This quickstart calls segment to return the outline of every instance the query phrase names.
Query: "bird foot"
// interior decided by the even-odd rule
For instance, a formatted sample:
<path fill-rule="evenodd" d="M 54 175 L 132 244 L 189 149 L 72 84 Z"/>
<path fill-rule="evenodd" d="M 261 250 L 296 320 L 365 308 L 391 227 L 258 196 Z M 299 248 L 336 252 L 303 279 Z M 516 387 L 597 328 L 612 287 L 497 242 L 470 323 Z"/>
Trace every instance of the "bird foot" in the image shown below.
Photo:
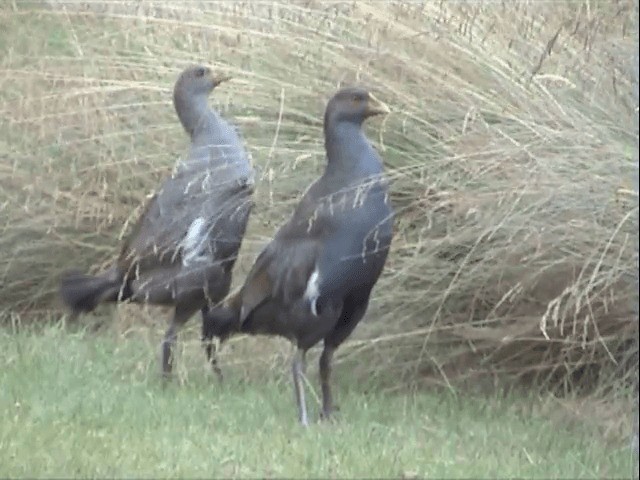
<path fill-rule="evenodd" d="M 340 409 L 337 405 L 329 408 L 323 408 L 321 412 L 320 413 L 320 421 L 323 422 L 334 422 L 335 420 L 335 413 L 340 411 Z"/>
<path fill-rule="evenodd" d="M 305 428 L 309 427 L 308 414 L 307 416 L 306 412 L 303 412 L 303 413 L 299 415 L 299 422 L 301 426 Z"/>
<path fill-rule="evenodd" d="M 224 376 L 220 368 L 218 367 L 213 367 L 213 372 L 216 378 L 218 383 L 222 385 L 224 382 Z"/>
<path fill-rule="evenodd" d="M 173 377 L 172 373 L 167 371 L 163 371 L 161 377 L 162 388 L 165 389 L 169 387 L 172 383 Z"/>

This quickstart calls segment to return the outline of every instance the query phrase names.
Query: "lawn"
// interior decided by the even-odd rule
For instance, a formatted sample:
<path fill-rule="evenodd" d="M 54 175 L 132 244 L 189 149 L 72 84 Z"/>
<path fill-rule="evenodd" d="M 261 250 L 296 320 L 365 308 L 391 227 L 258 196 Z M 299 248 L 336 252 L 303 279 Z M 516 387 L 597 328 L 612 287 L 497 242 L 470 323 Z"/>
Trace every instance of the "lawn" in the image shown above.
<path fill-rule="evenodd" d="M 390 394 L 368 381 L 350 378 L 344 368 L 336 368 L 341 415 L 333 424 L 318 423 L 305 430 L 297 424 L 287 365 L 266 366 L 262 375 L 246 375 L 227 365 L 225 382 L 221 385 L 207 372 L 196 342 L 186 342 L 177 382 L 164 389 L 158 377 L 156 347 L 139 334 L 126 338 L 108 333 L 70 332 L 54 325 L 37 332 L 11 333 L 5 329 L 0 335 L 0 475 L 4 477 L 182 477 L 349 477 L 618 478 L 631 476 L 633 462 L 627 447 L 604 439 L 594 427 L 547 416 L 533 401 L 515 397 L 472 398 L 449 392 L 408 391 Z M 310 366 L 309 379 L 315 388 L 317 370 Z M 313 413 L 318 413 L 313 395 L 309 396 Z"/>
<path fill-rule="evenodd" d="M 638 47 L 635 2 L 339 2 L 305 1 L 221 2 L 0 2 L 0 111 L 0 374 L 0 478 L 312 477 L 627 478 L 638 472 L 628 446 L 630 409 L 608 378 L 618 380 L 628 358 L 637 358 L 637 324 L 632 308 L 637 257 L 637 194 L 626 183 L 637 176 L 637 85 L 626 64 Z M 238 285 L 260 250 L 324 166 L 321 112 L 338 85 L 365 84 L 394 109 L 388 120 L 371 122 L 367 133 L 384 157 L 398 216 L 392 250 L 366 318 L 336 356 L 335 393 L 342 410 L 333 424 L 297 425 L 286 342 L 240 338 L 225 347 L 221 358 L 226 380 L 220 385 L 206 367 L 193 321 L 181 339 L 175 383 L 163 389 L 159 377 L 158 346 L 168 313 L 143 315 L 138 308 L 101 330 L 38 325 L 42 317 L 59 319 L 58 277 L 68 267 L 94 272 L 109 265 L 144 204 L 188 146 L 171 104 L 171 88 L 181 68 L 197 61 L 235 77 L 212 95 L 212 104 L 242 132 L 257 171 L 255 206 L 234 273 Z M 483 395 L 456 388 L 427 388 L 430 374 L 446 384 L 452 376 L 477 379 L 504 374 L 511 380 L 552 378 L 571 386 L 583 366 L 596 366 L 602 384 L 589 399 L 539 397 L 544 388 L 504 395 L 482 385 Z M 310 352 L 308 403 L 317 419 L 317 352 Z M 12 330 L 9 319 L 23 326 Z"/>

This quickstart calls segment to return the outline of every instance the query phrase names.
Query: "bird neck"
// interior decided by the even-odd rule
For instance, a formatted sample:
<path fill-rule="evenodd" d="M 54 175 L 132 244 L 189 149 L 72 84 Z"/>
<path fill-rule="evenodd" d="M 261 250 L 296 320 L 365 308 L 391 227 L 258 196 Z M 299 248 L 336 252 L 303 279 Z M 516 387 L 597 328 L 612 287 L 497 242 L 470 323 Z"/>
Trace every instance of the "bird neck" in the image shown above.
<path fill-rule="evenodd" d="M 350 122 L 339 122 L 332 125 L 325 125 L 325 146 L 327 154 L 327 173 L 336 174 L 346 174 L 362 176 L 376 175 L 382 172 L 382 165 L 377 154 L 366 137 L 361 125 Z"/>
<path fill-rule="evenodd" d="M 214 130 L 218 124 L 219 120 L 217 113 L 210 108 L 208 104 L 208 99 L 206 95 L 188 96 L 174 93 L 174 106 L 179 119 L 183 127 L 192 139 L 201 133 Z"/>

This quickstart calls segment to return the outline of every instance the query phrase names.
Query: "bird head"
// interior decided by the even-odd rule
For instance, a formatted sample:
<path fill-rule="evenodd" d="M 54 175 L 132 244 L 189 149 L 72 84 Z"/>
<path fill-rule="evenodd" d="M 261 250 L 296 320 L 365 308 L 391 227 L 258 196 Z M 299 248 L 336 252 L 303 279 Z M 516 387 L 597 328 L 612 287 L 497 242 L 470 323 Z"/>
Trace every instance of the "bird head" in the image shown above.
<path fill-rule="evenodd" d="M 189 96 L 196 96 L 209 95 L 214 88 L 224 81 L 228 81 L 231 77 L 226 75 L 214 74 L 210 67 L 202 65 L 195 65 L 185 69 L 180 75 L 175 85 L 174 92 Z"/>
<path fill-rule="evenodd" d="M 328 121 L 335 122 L 350 122 L 360 125 L 368 118 L 377 115 L 384 115 L 390 113 L 390 109 L 386 104 L 379 100 L 370 92 L 364 88 L 354 87 L 348 87 L 340 90 L 332 97 L 327 106 L 325 116 L 325 126 Z"/>

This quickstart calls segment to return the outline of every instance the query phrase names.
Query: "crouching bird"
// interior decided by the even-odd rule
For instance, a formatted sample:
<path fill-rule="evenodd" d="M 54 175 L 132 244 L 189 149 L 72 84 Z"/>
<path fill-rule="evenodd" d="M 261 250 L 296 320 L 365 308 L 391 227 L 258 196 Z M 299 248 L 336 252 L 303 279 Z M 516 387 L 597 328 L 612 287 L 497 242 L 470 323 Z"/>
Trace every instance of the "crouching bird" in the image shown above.
<path fill-rule="evenodd" d="M 208 97 L 214 88 L 230 77 L 213 75 L 211 68 L 195 64 L 183 71 L 174 86 L 173 101 L 178 118 L 191 140 L 188 155 L 179 161 L 171 177 L 167 179 L 151 199 L 123 245 L 119 256 L 110 269 L 100 275 L 92 276 L 74 271 L 65 273 L 60 282 L 60 295 L 74 316 L 93 310 L 99 303 L 126 301 L 174 307 L 173 316 L 162 345 L 162 371 L 167 377 L 172 371 L 172 351 L 180 328 L 197 311 L 206 312 L 209 306 L 222 300 L 229 292 L 233 267 L 245 232 L 249 214 L 252 208 L 253 172 L 248 156 L 236 130 L 208 105 Z M 207 353 L 216 374 L 222 376 L 209 349 Z"/>
<path fill-rule="evenodd" d="M 393 211 L 388 201 L 388 189 L 381 160 L 363 132 L 363 121 L 369 117 L 389 113 L 389 108 L 365 89 L 345 88 L 337 92 L 327 104 L 324 119 L 324 129 L 327 163 L 323 175 L 309 187 L 292 215 L 258 256 L 241 288 L 222 303 L 205 314 L 203 322 L 203 338 L 218 336 L 222 341 L 235 333 L 275 335 L 286 337 L 298 346 L 292 365 L 293 379 L 300 421 L 306 427 L 308 420 L 303 381 L 306 351 L 318 342 L 324 339 L 324 348 L 319 361 L 322 396 L 321 418 L 329 418 L 334 410 L 330 381 L 332 357 L 336 348 L 348 337 L 365 314 L 372 290 L 383 270 L 392 238 Z"/>

